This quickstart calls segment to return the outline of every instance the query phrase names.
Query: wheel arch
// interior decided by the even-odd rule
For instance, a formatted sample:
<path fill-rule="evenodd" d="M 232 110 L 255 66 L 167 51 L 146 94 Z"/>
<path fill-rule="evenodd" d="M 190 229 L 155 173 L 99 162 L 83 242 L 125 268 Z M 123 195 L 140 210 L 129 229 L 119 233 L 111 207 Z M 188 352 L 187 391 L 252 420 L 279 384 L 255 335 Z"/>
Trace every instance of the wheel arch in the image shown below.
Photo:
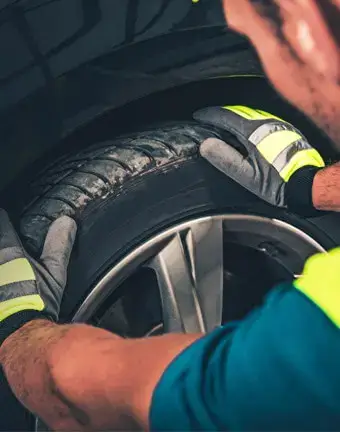
<path fill-rule="evenodd" d="M 58 144 L 98 118 L 108 113 L 156 93 L 203 80 L 220 76 L 261 74 L 261 69 L 255 55 L 246 40 L 220 26 L 186 30 L 170 33 L 137 43 L 133 43 L 81 65 L 65 74 L 56 78 L 50 83 L 41 88 L 19 103 L 3 111 L 0 115 L 1 124 L 2 148 L 6 149 L 0 168 L 0 190 L 5 188 L 24 170 L 44 155 L 54 152 Z"/>

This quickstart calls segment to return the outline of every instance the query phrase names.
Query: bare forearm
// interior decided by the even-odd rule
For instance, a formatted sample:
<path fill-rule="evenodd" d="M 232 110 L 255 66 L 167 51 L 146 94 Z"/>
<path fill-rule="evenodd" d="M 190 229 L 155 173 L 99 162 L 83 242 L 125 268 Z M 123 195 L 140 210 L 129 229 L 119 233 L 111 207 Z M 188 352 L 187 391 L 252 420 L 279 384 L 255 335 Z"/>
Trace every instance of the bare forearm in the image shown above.
<path fill-rule="evenodd" d="M 314 178 L 312 194 L 314 207 L 320 210 L 335 211 L 340 211 L 340 161 L 338 163 L 323 169 L 318 172 Z"/>
<path fill-rule="evenodd" d="M 0 352 L 0 360 L 11 388 L 19 400 L 31 411 L 40 417 L 51 427 L 56 430 L 93 430 L 101 428 L 100 422 L 103 418 L 98 411 L 108 409 L 104 401 L 107 382 L 108 377 L 101 373 L 103 356 L 112 342 L 123 342 L 119 337 L 101 329 L 83 325 L 57 325 L 50 322 L 37 320 L 29 323 L 11 336 L 2 346 Z M 110 410 L 115 412 L 114 426 L 123 429 L 131 429 L 133 425 L 129 416 L 125 416 L 117 402 L 115 408 Z M 96 382 L 94 386 L 91 380 L 91 375 Z M 115 395 L 110 395 L 115 404 Z M 101 414 L 107 416 L 107 412 Z"/>
<path fill-rule="evenodd" d="M 51 353 L 54 347 L 58 346 L 73 326 L 59 326 L 44 320 L 36 320 L 27 324 L 8 338 L 0 348 L 0 362 L 12 390 L 21 403 L 27 407 L 30 411 L 38 415 L 52 427 L 57 426 L 59 430 L 70 428 L 78 430 L 83 428 L 85 421 L 84 416 L 74 407 L 70 406 L 60 393 L 57 387 L 50 367 Z"/>
<path fill-rule="evenodd" d="M 100 329 L 83 325 L 60 326 L 44 321 L 36 321 L 30 323 L 12 335 L 3 345 L 0 350 L 0 360 L 10 385 L 19 400 L 29 409 L 40 417 L 53 429 L 64 430 L 143 429 L 148 428 L 148 413 L 154 388 L 167 365 L 180 352 L 201 335 L 167 335 L 162 337 L 136 340 L 126 340 Z"/>

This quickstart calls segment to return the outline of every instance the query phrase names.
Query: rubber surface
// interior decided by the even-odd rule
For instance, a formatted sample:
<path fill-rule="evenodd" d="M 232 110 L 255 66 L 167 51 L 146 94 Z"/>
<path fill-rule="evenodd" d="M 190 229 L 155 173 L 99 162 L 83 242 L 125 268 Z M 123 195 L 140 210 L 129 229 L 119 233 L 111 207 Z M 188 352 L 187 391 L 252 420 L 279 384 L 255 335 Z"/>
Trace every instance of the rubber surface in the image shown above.
<path fill-rule="evenodd" d="M 211 129 L 202 127 L 196 124 L 178 126 L 170 126 L 148 132 L 139 133 L 96 145 L 85 151 L 56 162 L 39 175 L 38 181 L 32 183 L 31 192 L 34 199 L 26 206 L 21 224 L 21 231 L 26 242 L 35 252 L 40 250 L 49 225 L 54 220 L 61 215 L 68 215 L 78 219 L 89 203 L 101 199 L 108 199 L 113 195 L 117 195 L 130 180 L 153 172 L 170 164 L 187 159 L 196 155 L 199 143 L 207 137 L 215 134 Z"/>
<path fill-rule="evenodd" d="M 235 211 L 256 213 L 284 218 L 294 218 L 281 211 L 271 208 L 220 173 L 198 156 L 199 145 L 207 136 L 225 137 L 219 129 L 193 122 L 176 125 L 168 125 L 101 143 L 55 162 L 36 178 L 31 187 L 32 198 L 26 206 L 21 219 L 21 232 L 23 240 L 32 253 L 39 255 L 48 228 L 54 219 L 65 214 L 75 218 L 79 226 L 78 240 L 70 267 L 69 282 L 62 307 L 62 317 L 67 320 L 92 286 L 112 264 L 150 235 L 167 226 L 194 215 L 224 211 Z M 307 222 L 295 218 L 294 224 L 301 225 Z M 307 231 L 313 230 L 312 224 L 308 224 Z"/>

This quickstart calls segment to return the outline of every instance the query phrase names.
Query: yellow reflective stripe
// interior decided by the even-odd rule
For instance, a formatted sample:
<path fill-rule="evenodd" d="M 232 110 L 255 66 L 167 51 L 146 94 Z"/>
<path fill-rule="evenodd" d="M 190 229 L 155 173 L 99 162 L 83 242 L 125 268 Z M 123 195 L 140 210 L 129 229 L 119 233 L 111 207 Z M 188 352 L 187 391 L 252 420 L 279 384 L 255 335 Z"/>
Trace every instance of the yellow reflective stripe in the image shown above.
<path fill-rule="evenodd" d="M 280 130 L 270 134 L 260 142 L 257 146 L 258 150 L 269 163 L 272 163 L 281 152 L 293 143 L 302 138 L 301 135 L 296 132 L 288 130 Z"/>
<path fill-rule="evenodd" d="M 0 265 L 0 287 L 8 284 L 13 283 L 31 280 L 35 280 L 35 275 L 32 267 L 29 262 L 26 258 L 19 258 Z"/>
<path fill-rule="evenodd" d="M 4 320 L 10 316 L 16 313 L 28 310 L 42 311 L 45 306 L 43 301 L 40 295 L 29 295 L 16 298 L 0 302 L 0 322 Z"/>
<path fill-rule="evenodd" d="M 281 118 L 277 116 L 262 110 L 256 110 L 260 113 L 265 117 L 268 119 L 274 119 L 287 123 L 286 121 Z"/>
<path fill-rule="evenodd" d="M 223 108 L 227 110 L 231 111 L 240 116 L 248 120 L 254 120 L 254 114 L 253 112 L 254 110 L 250 108 L 241 106 L 224 106 Z"/>
<path fill-rule="evenodd" d="M 286 183 L 292 175 L 299 169 L 305 166 L 310 165 L 318 167 L 324 167 L 325 164 L 321 156 L 317 150 L 312 148 L 310 149 L 302 150 L 295 154 L 284 168 L 280 171 L 280 176 Z"/>
<path fill-rule="evenodd" d="M 294 282 L 294 286 L 320 308 L 331 321 L 338 327 L 340 327 L 340 273 L 339 269 L 340 265 L 340 248 L 336 248 L 327 254 L 317 254 L 307 260 L 302 276 Z"/>
<path fill-rule="evenodd" d="M 272 114 L 262 110 L 254 109 L 249 107 L 238 105 L 240 106 L 234 105 L 236 106 L 224 106 L 223 108 L 233 112 L 238 115 L 248 120 L 262 120 L 275 119 L 281 121 L 285 121 L 280 118 Z"/>

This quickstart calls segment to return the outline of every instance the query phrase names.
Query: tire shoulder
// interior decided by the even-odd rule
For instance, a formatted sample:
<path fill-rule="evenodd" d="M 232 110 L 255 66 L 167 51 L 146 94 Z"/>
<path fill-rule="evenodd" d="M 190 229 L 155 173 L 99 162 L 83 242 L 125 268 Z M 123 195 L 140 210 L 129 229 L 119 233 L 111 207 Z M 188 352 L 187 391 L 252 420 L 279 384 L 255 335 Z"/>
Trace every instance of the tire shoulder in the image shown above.
<path fill-rule="evenodd" d="M 121 192 L 130 180 L 140 176 L 154 173 L 163 168 L 168 164 L 184 161 L 189 158 L 197 156 L 200 143 L 209 136 L 218 134 L 215 130 L 193 122 L 177 125 L 166 125 L 145 131 L 116 138 L 111 141 L 96 144 L 79 152 L 54 163 L 35 179 L 31 188 L 33 197 L 25 208 L 21 219 L 20 230 L 25 243 L 31 250 L 36 252 L 41 249 L 43 239 L 52 221 L 63 215 L 67 215 L 78 220 L 85 209 L 92 201 L 107 199 Z"/>

